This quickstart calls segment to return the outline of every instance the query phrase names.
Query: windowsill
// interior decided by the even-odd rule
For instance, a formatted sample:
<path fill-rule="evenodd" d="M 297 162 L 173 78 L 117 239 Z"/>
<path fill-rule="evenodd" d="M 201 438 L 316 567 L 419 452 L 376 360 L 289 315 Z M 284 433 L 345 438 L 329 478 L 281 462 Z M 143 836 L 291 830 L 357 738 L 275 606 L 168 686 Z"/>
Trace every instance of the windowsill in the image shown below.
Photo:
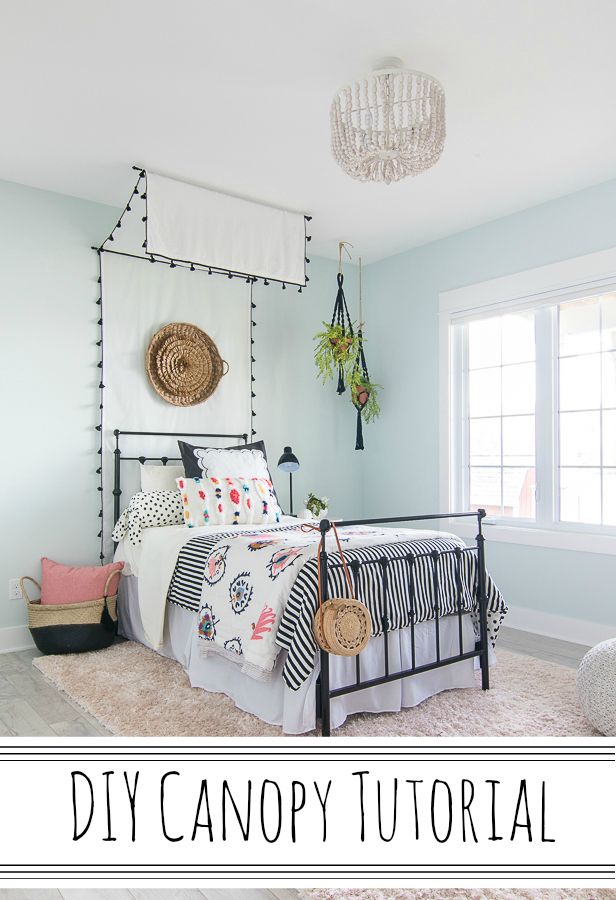
<path fill-rule="evenodd" d="M 560 530 L 555 529 L 551 530 L 521 525 L 490 524 L 489 518 L 483 522 L 483 532 L 487 541 L 519 544 L 554 549 L 609 555 L 616 555 L 616 535 L 584 531 Z M 476 523 L 471 524 L 452 519 L 450 525 L 443 521 L 443 528 L 453 532 L 464 538 L 474 538 L 477 531 Z"/>

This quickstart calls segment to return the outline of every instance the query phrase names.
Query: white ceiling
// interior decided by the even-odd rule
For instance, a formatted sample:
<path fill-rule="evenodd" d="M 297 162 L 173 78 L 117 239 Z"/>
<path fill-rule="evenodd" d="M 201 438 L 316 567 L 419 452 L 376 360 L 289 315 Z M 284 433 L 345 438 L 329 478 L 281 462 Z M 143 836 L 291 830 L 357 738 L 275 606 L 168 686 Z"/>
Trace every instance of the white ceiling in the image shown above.
<path fill-rule="evenodd" d="M 334 256 L 339 238 L 349 239 L 368 262 L 616 176 L 616 104 L 616 0 L 261 0 L 53 0 L 0 2 L 1 178 L 116 205 L 124 204 L 133 181 L 132 163 L 224 191 L 313 214 L 313 253 Z M 335 88 L 370 70 L 375 59 L 390 55 L 402 57 L 406 65 L 434 74 L 446 89 L 448 134 L 443 158 L 429 173 L 390 186 L 355 183 L 336 166 L 329 152 L 329 106 Z"/>

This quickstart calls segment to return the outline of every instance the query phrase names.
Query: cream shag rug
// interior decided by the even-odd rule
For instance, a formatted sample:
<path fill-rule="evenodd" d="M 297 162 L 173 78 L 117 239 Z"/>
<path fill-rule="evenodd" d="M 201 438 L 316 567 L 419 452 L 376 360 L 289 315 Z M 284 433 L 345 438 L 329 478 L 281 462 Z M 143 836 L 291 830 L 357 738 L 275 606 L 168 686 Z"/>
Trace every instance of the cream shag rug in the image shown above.
<path fill-rule="evenodd" d="M 280 735 L 282 730 L 240 710 L 224 695 L 192 688 L 180 665 L 134 642 L 120 642 L 107 649 L 91 653 L 39 657 L 32 662 L 49 680 L 117 736 L 261 736 Z M 418 706 L 395 713 L 353 715 L 333 734 L 349 736 L 572 736 L 597 735 L 578 708 L 575 691 L 575 670 L 501 650 L 498 654 L 498 665 L 491 670 L 491 689 L 486 692 L 474 688 L 447 691 L 428 699 Z"/>
<path fill-rule="evenodd" d="M 550 889 L 529 888 L 525 889 L 489 888 L 472 888 L 437 889 L 354 889 L 350 888 L 338 889 L 305 889 L 299 891 L 300 900 L 442 900 L 496 900 L 613 900 L 616 896 L 616 891 L 609 889 L 574 889 L 570 888 Z"/>

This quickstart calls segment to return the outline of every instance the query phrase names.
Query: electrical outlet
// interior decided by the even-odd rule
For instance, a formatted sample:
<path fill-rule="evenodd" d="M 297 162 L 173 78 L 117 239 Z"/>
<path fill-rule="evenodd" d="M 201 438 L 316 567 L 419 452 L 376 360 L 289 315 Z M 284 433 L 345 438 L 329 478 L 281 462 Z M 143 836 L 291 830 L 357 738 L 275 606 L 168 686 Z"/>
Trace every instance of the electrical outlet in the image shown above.
<path fill-rule="evenodd" d="M 19 600 L 23 599 L 23 596 L 20 583 L 20 579 L 9 579 L 9 600 Z"/>

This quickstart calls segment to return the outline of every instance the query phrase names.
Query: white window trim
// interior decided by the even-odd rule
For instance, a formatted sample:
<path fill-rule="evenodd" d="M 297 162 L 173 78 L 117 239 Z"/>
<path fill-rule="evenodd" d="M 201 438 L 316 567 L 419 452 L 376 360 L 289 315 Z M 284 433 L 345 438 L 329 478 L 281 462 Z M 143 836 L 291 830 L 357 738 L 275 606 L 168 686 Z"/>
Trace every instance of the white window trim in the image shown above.
<path fill-rule="evenodd" d="M 520 309 L 543 302 L 550 304 L 559 299 L 574 298 L 615 288 L 616 282 L 616 247 L 441 293 L 439 299 L 439 493 L 441 512 L 456 511 L 451 508 L 452 488 L 451 478 L 452 408 L 453 385 L 451 333 L 453 323 L 463 317 L 504 311 L 504 307 Z M 557 549 L 616 555 L 616 535 L 610 534 L 601 526 L 570 525 L 562 523 L 546 528 L 544 523 L 531 524 L 491 524 L 486 518 L 486 536 L 491 540 Z M 443 526 L 463 537 L 473 536 L 477 527 L 460 520 L 449 520 Z"/>

